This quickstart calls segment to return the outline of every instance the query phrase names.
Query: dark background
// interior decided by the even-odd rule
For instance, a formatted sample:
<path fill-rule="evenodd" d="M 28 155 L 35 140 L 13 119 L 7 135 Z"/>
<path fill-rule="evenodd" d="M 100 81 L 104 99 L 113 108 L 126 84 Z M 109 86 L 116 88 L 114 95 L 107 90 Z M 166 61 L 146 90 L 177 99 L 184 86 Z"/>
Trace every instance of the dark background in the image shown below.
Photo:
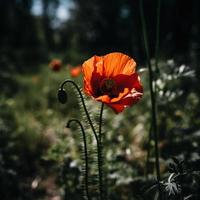
<path fill-rule="evenodd" d="M 74 117 L 80 117 L 80 112 L 77 106 L 78 102 L 71 88 L 67 88 L 69 100 L 67 105 L 59 105 L 56 95 L 59 86 L 65 78 L 70 78 L 69 68 L 80 64 L 85 60 L 94 55 L 104 55 L 110 52 L 119 51 L 128 54 L 136 60 L 139 69 L 146 68 L 146 62 L 140 17 L 139 0 L 28 0 L 0 0 L 0 143 L 0 200 L 40 200 L 81 199 L 80 143 L 76 128 L 71 131 L 64 128 L 67 119 Z M 159 143 L 161 164 L 161 172 L 163 181 L 168 175 L 168 166 L 172 155 L 185 160 L 188 170 L 199 171 L 200 163 L 200 154 L 199 150 L 200 140 L 200 76 L 200 0 L 161 0 L 160 26 L 159 65 L 160 72 L 154 77 L 158 87 L 157 99 Z M 104 145 L 107 150 L 107 157 L 108 181 L 109 187 L 107 188 L 110 199 L 117 200 L 131 200 L 140 199 L 146 189 L 144 186 L 154 183 L 154 151 L 152 139 L 148 137 L 151 121 L 151 108 L 148 83 L 148 71 L 140 74 L 144 88 L 144 95 L 141 102 L 117 116 L 110 110 L 106 110 L 104 127 L 106 131 L 106 141 Z M 150 54 L 153 64 L 155 56 L 157 5 L 157 0 L 144 1 L 144 13 L 147 26 Z M 184 185 L 184 197 L 200 192 L 200 179 L 188 178 Z M 62 60 L 62 69 L 56 73 L 49 68 L 49 62 L 54 58 Z M 68 18 L 59 18 L 58 14 L 60 7 L 68 12 Z M 33 9 L 38 1 L 40 13 L 34 13 Z M 89 102 L 88 107 L 97 108 L 96 104 Z M 149 162 L 146 166 L 147 150 L 149 154 Z M 81 78 L 74 80 L 82 84 Z"/>
<path fill-rule="evenodd" d="M 96 0 L 92 1 L 86 0 L 74 0 L 67 20 L 62 20 L 62 22 L 58 22 L 55 28 L 56 11 L 60 5 L 65 6 L 58 0 L 41 0 L 41 6 L 42 12 L 40 16 L 35 16 L 31 13 L 34 1 L 28 0 L 17 0 L 19 1 L 9 0 L 5 1 L 1 0 L 0 5 L 0 11 L 1 19 L 0 23 L 1 29 L 0 42 L 1 60 L 5 57 L 9 62 L 14 62 L 16 66 L 16 70 L 31 70 L 31 66 L 47 60 L 50 53 L 56 53 L 63 54 L 70 62 L 76 60 L 74 54 L 89 55 L 100 54 L 100 55 L 113 51 L 122 51 L 137 58 L 139 62 L 144 63 L 144 56 L 139 9 L 139 1 L 131 1 L 111 0 L 107 1 L 101 0 Z M 192 0 L 189 2 L 185 0 L 163 0 L 161 4 L 160 33 L 160 56 L 165 59 L 173 58 L 184 63 L 191 63 L 197 68 L 199 53 L 199 30 L 200 32 L 199 12 L 200 4 L 198 0 Z M 144 9 L 147 25 L 150 47 L 151 56 L 154 57 L 154 49 L 156 37 L 156 0 L 145 1 L 144 5 Z M 31 65 L 24 68 L 20 62 Z"/>

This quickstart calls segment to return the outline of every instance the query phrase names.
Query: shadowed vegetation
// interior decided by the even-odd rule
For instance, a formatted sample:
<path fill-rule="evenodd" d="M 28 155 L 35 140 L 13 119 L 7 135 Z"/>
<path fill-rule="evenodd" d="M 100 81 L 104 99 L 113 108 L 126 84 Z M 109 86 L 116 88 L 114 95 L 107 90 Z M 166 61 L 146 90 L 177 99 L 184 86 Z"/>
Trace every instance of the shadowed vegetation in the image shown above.
<path fill-rule="evenodd" d="M 114 114 L 110 108 L 105 107 L 102 131 L 103 139 L 104 173 L 107 185 L 105 193 L 110 200 L 127 200 L 154 199 L 158 191 L 155 172 L 155 156 L 152 124 L 151 117 L 151 106 L 149 84 L 149 73 L 146 65 L 147 61 L 143 37 L 143 30 L 140 15 L 139 1 L 123 0 L 47 0 L 7 0 L 0 2 L 0 88 L 1 92 L 0 101 L 0 199 L 7 200 L 73 200 L 82 199 L 83 183 L 82 139 L 75 124 L 71 129 L 65 128 L 67 121 L 72 118 L 83 119 L 84 115 L 80 112 L 79 99 L 71 86 L 65 87 L 67 94 L 67 104 L 60 104 L 57 99 L 57 92 L 62 82 L 66 79 L 70 79 L 70 69 L 80 64 L 93 55 L 104 55 L 111 52 L 124 52 L 135 59 L 144 89 L 144 96 L 138 104 L 118 115 Z M 154 76 L 152 82 L 156 90 L 157 129 L 159 141 L 158 146 L 160 155 L 161 190 L 165 199 L 199 199 L 200 183 L 200 154 L 199 150 L 200 140 L 200 79 L 199 75 L 200 19 L 199 13 L 200 1 L 194 0 L 189 1 L 183 0 L 161 0 L 160 13 L 158 64 L 159 70 L 156 70 L 155 49 L 157 39 L 156 32 L 157 6 L 158 0 L 145 1 L 143 6 L 149 47 L 150 62 Z M 94 114 L 94 118 L 97 122 L 101 104 L 86 97 L 88 110 Z M 90 182 L 89 190 L 91 195 L 97 195 L 95 167 L 90 169 Z M 93 156 L 97 154 L 94 149 L 94 138 L 88 135 L 90 158 L 89 162 L 94 163 Z M 53 59 L 57 59 L 59 64 L 56 69 L 49 64 Z M 82 77 L 72 79 L 82 87 Z M 66 19 L 62 14 L 63 10 L 69 15 Z"/>

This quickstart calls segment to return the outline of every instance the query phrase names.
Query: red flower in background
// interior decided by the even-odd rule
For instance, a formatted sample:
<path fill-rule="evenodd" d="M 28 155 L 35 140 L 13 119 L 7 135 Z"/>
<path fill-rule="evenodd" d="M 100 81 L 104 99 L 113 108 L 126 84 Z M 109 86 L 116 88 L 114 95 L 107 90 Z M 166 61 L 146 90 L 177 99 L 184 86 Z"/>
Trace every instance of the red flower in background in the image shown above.
<path fill-rule="evenodd" d="M 78 77 L 82 72 L 82 67 L 83 66 L 79 65 L 75 67 L 70 67 L 70 75 L 73 77 Z"/>
<path fill-rule="evenodd" d="M 54 59 L 50 62 L 49 67 L 54 71 L 59 71 L 61 69 L 62 65 L 62 61 L 59 59 Z"/>
<path fill-rule="evenodd" d="M 111 53 L 104 56 L 94 56 L 83 63 L 84 86 L 84 90 L 87 95 L 91 96 L 98 101 L 102 102 L 106 104 L 110 107 L 117 113 L 122 112 L 126 107 L 131 106 L 136 103 L 140 100 L 143 94 L 143 89 L 138 75 L 135 71 L 136 67 L 136 63 L 133 59 L 126 55 L 121 53 Z"/>

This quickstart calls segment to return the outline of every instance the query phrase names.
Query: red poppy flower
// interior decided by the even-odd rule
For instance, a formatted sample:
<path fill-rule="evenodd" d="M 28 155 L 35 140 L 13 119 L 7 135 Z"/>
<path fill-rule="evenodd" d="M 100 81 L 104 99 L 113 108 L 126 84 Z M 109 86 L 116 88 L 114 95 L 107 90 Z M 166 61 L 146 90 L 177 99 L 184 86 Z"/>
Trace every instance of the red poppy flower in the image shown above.
<path fill-rule="evenodd" d="M 106 104 L 110 107 L 117 113 L 122 112 L 126 107 L 131 106 L 139 101 L 143 94 L 143 89 L 138 75 L 135 71 L 136 67 L 136 63 L 133 59 L 126 55 L 121 53 L 111 53 L 104 56 L 94 56 L 83 63 L 84 86 L 84 90 L 87 95 L 91 96 L 98 101 L 102 102 Z"/>
<path fill-rule="evenodd" d="M 82 67 L 83 66 L 79 65 L 75 67 L 71 67 L 70 70 L 70 75 L 73 77 L 77 77 L 81 74 L 82 70 Z"/>
<path fill-rule="evenodd" d="M 54 59 L 50 62 L 49 67 L 54 71 L 59 71 L 61 69 L 62 65 L 62 61 L 58 59 Z"/>

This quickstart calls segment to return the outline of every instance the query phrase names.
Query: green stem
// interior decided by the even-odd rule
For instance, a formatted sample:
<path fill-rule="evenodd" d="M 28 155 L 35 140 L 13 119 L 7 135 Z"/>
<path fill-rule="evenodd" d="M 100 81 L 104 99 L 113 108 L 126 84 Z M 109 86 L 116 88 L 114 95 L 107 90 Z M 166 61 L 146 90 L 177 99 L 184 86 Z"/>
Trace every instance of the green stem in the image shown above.
<path fill-rule="evenodd" d="M 152 135 L 151 137 L 152 133 L 152 124 L 151 122 L 148 134 L 148 138 L 147 149 L 146 164 L 146 165 L 145 169 L 146 167 L 145 174 L 146 179 L 148 179 L 148 170 L 150 155 L 150 151 L 151 143 L 150 145 L 151 141 L 151 139 Z"/>
<path fill-rule="evenodd" d="M 86 105 L 81 91 L 77 84 L 73 81 L 71 80 L 67 80 L 63 82 L 61 86 L 61 89 L 63 89 L 63 88 L 66 83 L 70 83 L 75 87 L 79 94 L 83 107 L 87 117 L 88 121 L 95 136 L 96 140 L 98 140 L 98 137 L 93 124 L 88 111 L 86 107 Z"/>
<path fill-rule="evenodd" d="M 83 138 L 84 148 L 84 155 L 85 159 L 84 157 L 85 163 L 85 187 L 87 199 L 89 200 L 91 199 L 89 194 L 88 179 L 88 171 L 89 173 L 88 164 L 88 152 L 87 145 L 86 136 L 83 126 L 79 120 L 75 119 L 70 119 L 72 120 L 69 120 L 66 126 L 68 128 L 70 128 L 70 124 L 73 122 L 75 122 L 80 126 Z"/>
<path fill-rule="evenodd" d="M 100 114 L 99 121 L 99 139 L 101 143 L 101 137 L 102 139 L 101 135 L 102 137 L 101 133 L 102 131 L 102 127 L 103 115 L 104 103 L 102 103 L 101 106 Z"/>
<path fill-rule="evenodd" d="M 161 0 L 157 0 L 157 8 L 156 13 L 157 13 L 156 17 L 157 15 L 156 24 L 156 37 L 155 52 L 155 65 L 156 70 L 157 74 L 159 71 L 158 64 L 159 53 L 159 49 L 160 33 L 160 14 Z"/>
<path fill-rule="evenodd" d="M 103 164 L 102 149 L 103 149 L 102 142 L 102 127 L 103 115 L 104 103 L 102 103 L 100 112 L 99 123 L 99 142 L 97 146 L 98 150 L 97 148 L 98 152 L 98 164 L 99 168 L 98 166 L 99 172 L 99 179 L 100 195 L 100 199 L 105 200 L 104 196 L 103 183 L 103 168 L 102 170 Z"/>
<path fill-rule="evenodd" d="M 162 199 L 161 194 L 160 179 L 160 175 L 159 156 L 158 142 L 157 123 L 156 109 L 155 98 L 155 94 L 153 88 L 153 73 L 151 64 L 150 59 L 149 48 L 148 41 L 147 37 L 146 26 L 143 9 L 143 0 L 140 0 L 140 14 L 142 25 L 143 34 L 145 50 L 147 59 L 147 63 L 149 71 L 149 84 L 151 100 L 152 114 L 152 126 L 154 134 L 154 141 L 155 147 L 154 145 L 155 150 L 156 168 L 156 173 L 159 189 L 159 199 Z"/>
<path fill-rule="evenodd" d="M 156 35 L 155 50 L 155 68 L 156 76 L 158 76 L 159 72 L 158 61 L 159 63 L 159 49 L 160 33 L 160 14 L 161 0 L 157 0 L 157 5 L 156 14 L 157 18 L 156 19 Z M 156 82 L 155 83 L 155 89 L 154 93 L 156 97 L 157 95 L 158 88 Z M 154 100 L 156 101 L 156 99 Z M 154 103 L 156 104 L 156 102 Z"/>
<path fill-rule="evenodd" d="M 100 196 L 100 200 L 103 200 L 102 194 L 103 195 L 102 191 L 103 185 L 102 180 L 101 163 L 101 142 L 99 140 L 98 136 L 91 119 L 88 111 L 86 107 L 86 105 L 81 91 L 78 86 L 74 81 L 70 80 L 67 80 L 63 82 L 61 86 L 61 89 L 63 89 L 63 88 L 66 83 L 69 83 L 73 85 L 76 89 L 77 90 L 81 100 L 83 107 L 89 123 L 93 132 L 93 134 L 94 134 L 97 145 L 98 157 L 98 164 L 99 180 L 99 188 Z M 99 118 L 102 118 L 103 113 L 103 109 L 101 109 L 101 113 L 100 115 L 101 117 Z M 101 131 L 101 128 L 100 129 Z"/>

